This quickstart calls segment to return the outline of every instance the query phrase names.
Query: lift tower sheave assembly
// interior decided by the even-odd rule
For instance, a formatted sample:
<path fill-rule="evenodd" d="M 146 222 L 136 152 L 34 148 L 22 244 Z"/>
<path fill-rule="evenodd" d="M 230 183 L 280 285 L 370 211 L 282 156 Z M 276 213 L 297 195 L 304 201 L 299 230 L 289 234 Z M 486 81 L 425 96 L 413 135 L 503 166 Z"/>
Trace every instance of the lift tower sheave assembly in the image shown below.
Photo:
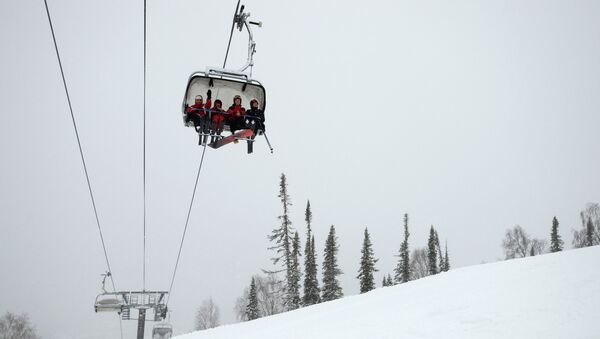
<path fill-rule="evenodd" d="M 169 293 L 165 291 L 126 291 L 124 292 L 105 292 L 98 295 L 95 302 L 95 312 L 117 312 L 123 320 L 138 320 L 138 326 L 137 339 L 144 339 L 145 320 L 158 322 L 162 321 L 166 318 L 167 312 L 166 297 Z M 131 318 L 131 309 L 138 309 L 138 319 Z M 153 310 L 153 317 L 147 318 L 147 310 Z"/>

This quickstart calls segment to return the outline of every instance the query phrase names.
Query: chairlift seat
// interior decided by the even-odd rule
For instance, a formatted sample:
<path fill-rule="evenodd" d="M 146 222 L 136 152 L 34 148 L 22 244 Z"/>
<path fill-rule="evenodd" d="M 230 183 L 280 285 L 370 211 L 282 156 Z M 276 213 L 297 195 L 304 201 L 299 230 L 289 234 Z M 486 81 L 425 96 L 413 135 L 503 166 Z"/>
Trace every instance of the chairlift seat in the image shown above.
<path fill-rule="evenodd" d="M 210 89 L 212 93 L 212 102 L 214 108 L 214 103 L 218 98 L 222 103 L 222 108 L 225 112 L 233 103 L 233 99 L 235 95 L 239 95 L 242 100 L 242 106 L 248 110 L 252 99 L 258 100 L 260 109 L 264 112 L 266 107 L 266 92 L 262 84 L 258 81 L 250 79 L 246 74 L 220 70 L 209 69 L 205 72 L 194 72 L 189 78 L 182 106 L 183 119 L 185 127 L 193 127 L 194 123 L 186 122 L 186 107 L 194 105 L 196 95 L 201 95 L 206 103 L 206 93 Z M 229 125 L 225 122 L 224 130 L 230 131 Z"/>
<path fill-rule="evenodd" d="M 165 339 L 170 338 L 172 337 L 173 329 L 171 324 L 164 322 L 156 324 L 153 326 L 152 335 L 152 339 Z"/>
<path fill-rule="evenodd" d="M 119 312 L 122 308 L 125 303 L 124 297 L 120 294 L 112 293 L 104 293 L 96 296 L 95 307 L 95 312 Z"/>

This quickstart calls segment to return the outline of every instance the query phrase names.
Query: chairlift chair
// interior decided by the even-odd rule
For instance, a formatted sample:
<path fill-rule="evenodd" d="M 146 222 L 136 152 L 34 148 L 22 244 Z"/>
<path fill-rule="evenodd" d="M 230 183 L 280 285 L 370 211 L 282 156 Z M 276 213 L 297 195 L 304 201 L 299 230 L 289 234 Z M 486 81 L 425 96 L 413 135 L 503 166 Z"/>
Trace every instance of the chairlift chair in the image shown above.
<path fill-rule="evenodd" d="M 242 104 L 246 109 L 250 109 L 250 101 L 254 99 L 258 100 L 260 109 L 264 112 L 266 107 L 266 92 L 264 87 L 259 81 L 250 79 L 246 74 L 216 69 L 209 69 L 205 72 L 195 72 L 189 78 L 182 106 L 183 121 L 186 127 L 195 127 L 191 121 L 186 122 L 186 107 L 194 105 L 195 97 L 200 94 L 204 99 L 208 90 L 212 90 L 212 97 L 213 107 L 216 100 L 221 100 L 223 104 L 222 108 L 226 111 L 229 106 L 233 104 L 233 100 L 234 96 L 239 95 L 242 100 Z M 226 131 L 230 127 L 225 124 Z"/>
<path fill-rule="evenodd" d="M 160 322 L 162 323 L 158 323 L 153 326 L 152 335 L 152 339 L 167 339 L 172 337 L 173 329 L 171 324 L 166 322 Z"/>
<path fill-rule="evenodd" d="M 222 104 L 222 109 L 226 111 L 228 107 L 233 104 L 233 99 L 235 95 L 239 95 L 242 100 L 242 106 L 249 110 L 252 98 L 258 100 L 260 109 L 265 113 L 266 105 L 266 92 L 264 87 L 259 81 L 252 79 L 252 68 L 254 64 L 253 57 L 256 44 L 254 40 L 251 25 L 262 27 L 262 22 L 256 22 L 248 20 L 250 13 L 245 13 L 243 4 L 240 9 L 239 2 L 233 20 L 229 43 L 231 43 L 231 36 L 235 27 L 240 31 L 245 27 L 248 33 L 249 40 L 248 45 L 248 55 L 246 64 L 237 70 L 225 69 L 225 62 L 222 68 L 208 68 L 203 72 L 195 72 L 190 75 L 186 89 L 182 105 L 183 120 L 186 127 L 194 127 L 193 122 L 187 120 L 186 108 L 194 105 L 195 97 L 200 94 L 206 102 L 206 95 L 208 90 L 211 90 L 213 106 L 216 100 L 221 100 Z M 223 130 L 231 130 L 226 122 Z M 201 138 L 207 136 L 201 131 L 199 131 Z M 248 74 L 247 69 L 251 69 Z M 215 112 L 209 110 L 208 113 Z"/>
<path fill-rule="evenodd" d="M 95 312 L 121 312 L 122 308 L 126 303 L 124 296 L 120 293 L 110 293 L 102 293 L 97 296 L 95 302 L 94 306 Z"/>

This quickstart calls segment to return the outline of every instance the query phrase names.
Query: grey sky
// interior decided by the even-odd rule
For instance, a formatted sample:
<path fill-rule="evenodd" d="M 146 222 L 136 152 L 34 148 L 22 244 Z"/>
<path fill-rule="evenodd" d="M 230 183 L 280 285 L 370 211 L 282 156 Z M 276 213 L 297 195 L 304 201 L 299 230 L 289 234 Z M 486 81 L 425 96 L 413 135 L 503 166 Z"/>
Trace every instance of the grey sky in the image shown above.
<path fill-rule="evenodd" d="M 400 242 L 402 213 L 410 213 L 411 248 L 425 246 L 428 228 L 433 224 L 448 245 L 453 268 L 501 258 L 500 243 L 505 229 L 519 223 L 534 237 L 548 238 L 553 215 L 561 221 L 561 234 L 570 245 L 570 229 L 580 227 L 578 212 L 590 201 L 599 201 L 600 87 L 599 1 L 294 1 L 247 0 L 252 19 L 264 21 L 264 28 L 254 30 L 257 42 L 254 75 L 268 89 L 267 128 L 276 154 L 272 156 L 261 138 L 251 156 L 245 154 L 245 145 L 232 145 L 218 151 L 208 149 L 171 303 L 176 334 L 192 330 L 195 309 L 211 295 L 220 307 L 224 323 L 234 321 L 233 305 L 252 275 L 269 266 L 266 235 L 279 223 L 278 176 L 282 171 L 288 176 L 294 226 L 304 235 L 303 210 L 310 198 L 321 264 L 323 240 L 331 223 L 338 229 L 344 294 L 358 293 L 356 274 L 364 226 L 370 229 L 381 275 L 392 271 Z M 0 311 L 28 312 L 44 338 L 115 338 L 120 324 L 113 315 L 92 313 L 105 264 L 42 0 L 0 2 L 0 153 L 2 160 L 0 179 Z M 142 289 L 142 2 L 48 0 L 115 279 L 119 290 Z M 147 146 L 147 288 L 168 289 L 201 152 L 193 131 L 182 126 L 180 106 L 189 73 L 222 63 L 235 1 L 148 1 Z M 245 61 L 246 35 L 236 33 L 228 65 L 235 68 Z M 134 322 L 124 322 L 126 337 L 135 332 Z"/>

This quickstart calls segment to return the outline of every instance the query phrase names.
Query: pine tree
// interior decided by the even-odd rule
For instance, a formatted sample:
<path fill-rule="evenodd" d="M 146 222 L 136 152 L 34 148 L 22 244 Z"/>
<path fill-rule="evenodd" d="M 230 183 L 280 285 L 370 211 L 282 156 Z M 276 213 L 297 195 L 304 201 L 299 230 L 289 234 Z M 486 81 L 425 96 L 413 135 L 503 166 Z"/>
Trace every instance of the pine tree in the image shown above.
<path fill-rule="evenodd" d="M 433 275 L 438 273 L 437 262 L 437 258 L 436 237 L 436 233 L 433 227 L 434 226 L 431 226 L 429 239 L 428 242 L 428 271 L 430 275 Z"/>
<path fill-rule="evenodd" d="M 282 282 L 283 285 L 281 291 L 285 296 L 285 302 L 286 306 L 290 305 L 293 295 L 290 294 L 290 284 L 292 280 L 292 235 L 293 233 L 292 224 L 289 217 L 289 207 L 292 205 L 287 190 L 287 182 L 285 174 L 282 173 L 280 179 L 280 191 L 278 196 L 283 206 L 283 214 L 277 218 L 282 222 L 280 226 L 272 231 L 271 235 L 268 238 L 274 245 L 268 249 L 274 250 L 276 254 L 271 260 L 275 265 L 280 264 L 283 266 L 281 270 L 272 271 L 267 273 L 274 273 L 285 272 L 285 281 Z"/>
<path fill-rule="evenodd" d="M 551 252 L 555 252 L 562 251 L 563 247 L 563 242 L 558 232 L 559 223 L 556 217 L 554 217 L 552 222 L 551 237 L 551 244 L 550 248 Z"/>
<path fill-rule="evenodd" d="M 384 276 L 382 282 L 382 287 L 385 287 L 389 286 L 387 284 L 387 278 L 388 277 Z"/>
<path fill-rule="evenodd" d="M 258 302 L 256 286 L 254 276 L 251 281 L 249 296 L 249 300 L 248 304 L 246 308 L 246 317 L 249 321 L 250 320 L 258 319 L 259 317 Z"/>
<path fill-rule="evenodd" d="M 594 244 L 594 226 L 592 222 L 592 218 L 589 218 L 587 222 L 586 229 L 585 246 L 593 246 Z"/>
<path fill-rule="evenodd" d="M 447 247 L 447 242 L 445 245 L 445 254 L 443 263 L 443 267 L 441 270 L 445 272 L 449 271 L 450 267 L 448 252 Z"/>
<path fill-rule="evenodd" d="M 304 279 L 304 288 L 303 305 L 312 305 L 320 302 L 320 293 L 317 274 L 317 270 L 316 255 L 314 245 L 314 234 L 313 236 L 311 227 L 312 221 L 312 214 L 309 201 L 307 205 L 305 213 L 305 220 L 307 224 L 307 237 L 305 249 L 304 266 L 305 270 Z"/>
<path fill-rule="evenodd" d="M 444 266 L 445 266 L 444 261 L 443 253 L 442 253 L 440 244 L 439 237 L 437 230 L 434 231 L 435 236 L 436 248 L 438 255 L 439 263 L 439 267 L 438 273 L 442 271 Z"/>
<path fill-rule="evenodd" d="M 301 276 L 299 264 L 300 248 L 300 239 L 297 231 L 293 239 L 292 250 L 292 259 L 290 279 L 288 286 L 289 290 L 289 297 L 288 310 L 293 310 L 299 308 L 301 304 L 300 293 L 300 284 Z"/>
<path fill-rule="evenodd" d="M 337 299 L 343 296 L 342 288 L 340 286 L 337 277 L 343 273 L 338 267 L 337 262 L 337 253 L 338 251 L 337 238 L 335 234 L 335 228 L 332 224 L 325 246 L 323 268 L 323 278 L 322 301 L 328 301 Z"/>
<path fill-rule="evenodd" d="M 393 286 L 394 284 L 393 280 L 392 279 L 391 274 L 388 274 L 387 281 L 387 285 L 389 286 Z"/>
<path fill-rule="evenodd" d="M 362 253 L 359 271 L 358 278 L 360 282 L 360 293 L 365 293 L 374 289 L 375 288 L 374 273 L 378 271 L 375 267 L 375 263 L 379 260 L 374 258 L 374 255 L 371 242 L 367 227 L 366 229 L 365 227 L 363 244 L 361 252 Z"/>
<path fill-rule="evenodd" d="M 408 239 L 409 235 L 408 226 L 408 214 L 404 214 L 404 239 L 401 245 L 398 256 L 399 260 L 396 268 L 395 269 L 395 279 L 396 283 L 401 283 L 410 281 L 410 263 L 409 252 Z"/>

